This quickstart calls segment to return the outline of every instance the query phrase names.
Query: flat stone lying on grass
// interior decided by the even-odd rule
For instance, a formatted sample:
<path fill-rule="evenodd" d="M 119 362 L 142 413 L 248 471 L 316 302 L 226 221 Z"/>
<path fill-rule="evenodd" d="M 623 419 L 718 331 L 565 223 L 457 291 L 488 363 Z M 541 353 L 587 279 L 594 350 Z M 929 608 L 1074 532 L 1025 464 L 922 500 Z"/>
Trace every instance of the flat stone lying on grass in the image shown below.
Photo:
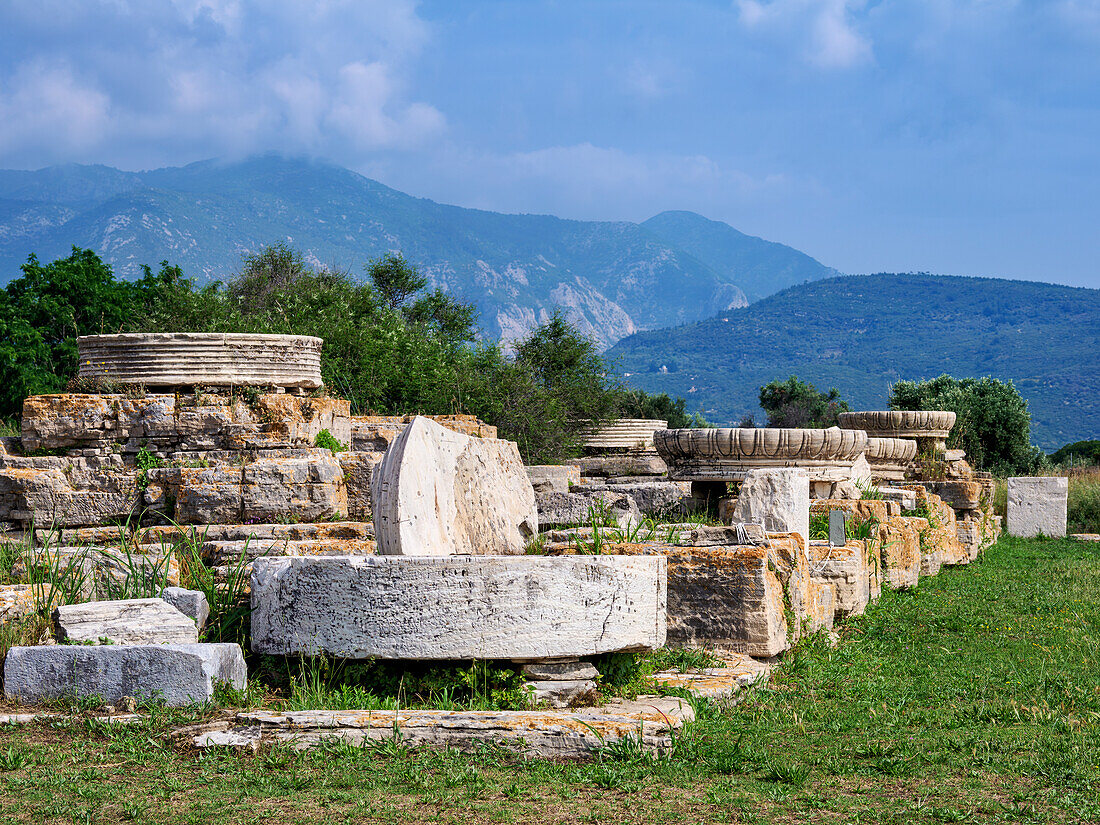
<path fill-rule="evenodd" d="M 193 620 L 200 634 L 204 629 L 210 613 L 209 604 L 204 592 L 177 587 L 167 587 L 160 593 L 160 598 Z"/>
<path fill-rule="evenodd" d="M 597 708 L 582 708 L 570 711 L 526 710 L 501 711 L 379 710 L 269 712 L 253 711 L 238 713 L 232 731 L 260 727 L 263 742 L 283 743 L 300 750 L 341 742 L 361 747 L 393 738 L 396 729 L 402 742 L 409 746 L 440 746 L 462 751 L 476 750 L 488 744 L 505 747 L 527 756 L 557 758 L 589 758 L 606 745 L 627 738 L 640 738 L 640 747 L 651 752 L 667 752 L 674 744 L 670 733 L 695 717 L 689 701 L 675 697 L 641 696 L 634 700 L 619 700 Z M 209 746 L 199 733 L 191 741 L 198 747 Z"/>
<path fill-rule="evenodd" d="M 125 697 L 162 702 L 171 707 L 212 701 L 216 683 L 223 682 L 244 690 L 247 672 L 241 648 L 234 644 L 186 644 L 181 645 L 106 645 L 102 646 L 62 645 L 11 648 L 4 662 L 4 691 L 7 698 L 30 704 L 66 697 L 98 697 L 106 703 L 116 703 Z"/>
<path fill-rule="evenodd" d="M 1064 477 L 1012 477 L 1007 480 L 1007 530 L 1010 535 L 1024 537 L 1046 536 L 1051 537 L 1062 537 L 1067 533 L 1068 479 Z"/>
<path fill-rule="evenodd" d="M 422 659 L 498 659 L 531 660 L 589 656 L 618 650 L 659 648 L 665 641 L 666 564 L 663 558 L 644 559 L 605 556 L 333 557 L 256 559 L 251 577 L 253 651 L 281 655 L 328 653 L 349 658 Z"/>
<path fill-rule="evenodd" d="M 475 438 L 451 431 L 422 416 L 417 416 L 393 442 L 372 477 L 373 513 L 379 552 L 388 555 L 438 556 L 523 554 L 528 540 L 538 533 L 538 518 L 534 493 L 515 443 L 506 440 Z"/>
<path fill-rule="evenodd" d="M 53 610 L 52 619 L 58 642 L 126 645 L 193 644 L 198 643 L 198 629 L 195 621 L 161 598 L 146 598 L 82 603 L 59 606 Z"/>

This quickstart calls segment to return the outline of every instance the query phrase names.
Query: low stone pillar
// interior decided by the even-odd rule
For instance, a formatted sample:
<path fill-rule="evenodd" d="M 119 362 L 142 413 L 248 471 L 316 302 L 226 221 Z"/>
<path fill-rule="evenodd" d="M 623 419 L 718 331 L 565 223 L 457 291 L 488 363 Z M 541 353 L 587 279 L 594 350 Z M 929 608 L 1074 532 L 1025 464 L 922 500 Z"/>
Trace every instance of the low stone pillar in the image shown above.
<path fill-rule="evenodd" d="M 1067 531 L 1068 479 L 1064 477 L 1014 477 L 1007 480 L 1007 517 L 1008 533 L 1013 536 L 1026 537 L 1044 536 L 1055 537 L 1064 537 Z"/>
<path fill-rule="evenodd" d="M 797 533 L 802 537 L 803 549 L 809 546 L 809 515 L 810 501 L 809 478 L 807 472 L 799 467 L 782 469 L 750 470 L 742 483 L 733 515 L 734 522 L 762 524 L 767 532 L 778 533 Z"/>

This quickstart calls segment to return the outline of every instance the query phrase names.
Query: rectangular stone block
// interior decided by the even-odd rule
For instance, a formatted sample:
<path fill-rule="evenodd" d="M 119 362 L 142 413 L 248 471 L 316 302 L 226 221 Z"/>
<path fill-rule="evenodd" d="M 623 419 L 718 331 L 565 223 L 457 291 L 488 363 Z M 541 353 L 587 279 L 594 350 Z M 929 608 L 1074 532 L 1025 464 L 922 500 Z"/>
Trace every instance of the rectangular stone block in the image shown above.
<path fill-rule="evenodd" d="M 801 536 L 804 547 L 809 543 L 810 481 L 806 471 L 797 467 L 748 471 L 741 485 L 732 519 L 737 522 L 764 524 L 766 531 L 780 533 L 796 533 Z"/>
<path fill-rule="evenodd" d="M 171 707 L 212 701 L 215 684 L 222 681 L 238 689 L 246 687 L 247 671 L 241 648 L 234 644 L 187 644 L 183 645 L 107 645 L 103 646 L 61 645 L 10 648 L 4 663 L 4 692 L 6 697 L 29 705 L 60 698 L 97 696 L 106 703 L 116 703 L 125 697 L 162 702 Z"/>
<path fill-rule="evenodd" d="M 336 458 L 343 472 L 347 501 L 346 516 L 350 519 L 366 521 L 372 519 L 371 486 L 374 472 L 385 454 L 378 452 L 349 451 L 338 454 Z"/>
<path fill-rule="evenodd" d="M 809 550 L 809 563 L 812 580 L 825 582 L 832 586 L 835 598 L 834 603 L 835 619 L 841 620 L 853 615 L 861 615 L 872 599 L 871 574 L 871 561 L 866 542 L 850 539 L 844 546 L 835 546 L 820 542 L 811 543 Z"/>
<path fill-rule="evenodd" d="M 879 549 L 882 572 L 882 584 L 895 589 L 915 587 L 919 581 L 922 560 L 920 538 L 920 531 L 928 526 L 924 519 L 900 516 L 888 518 L 881 526 L 879 537 Z"/>
<path fill-rule="evenodd" d="M 628 558 L 604 555 L 569 557 L 536 556 L 260 558 L 254 564 L 251 583 L 253 651 L 281 655 L 326 653 L 347 658 L 422 659 L 500 659 L 529 660 L 588 656 L 617 650 L 657 648 L 665 643 L 667 570 L 664 558 Z"/>
<path fill-rule="evenodd" d="M 536 494 L 553 492 L 560 493 L 568 493 L 571 486 L 579 484 L 581 480 L 580 468 L 566 464 L 564 465 L 529 465 L 525 467 Z"/>
<path fill-rule="evenodd" d="M 1067 533 L 1068 479 L 1064 477 L 1012 477 L 1007 480 L 1007 530 L 1010 535 L 1024 537 L 1046 536 L 1051 537 L 1063 537 Z"/>
<path fill-rule="evenodd" d="M 617 554 L 665 556 L 668 562 L 668 646 L 681 648 L 705 648 L 713 651 L 763 657 L 775 656 L 789 648 L 810 618 L 809 572 L 804 551 L 797 538 L 791 536 L 773 537 L 761 546 L 729 546 L 683 547 L 653 542 L 611 545 L 604 551 Z"/>

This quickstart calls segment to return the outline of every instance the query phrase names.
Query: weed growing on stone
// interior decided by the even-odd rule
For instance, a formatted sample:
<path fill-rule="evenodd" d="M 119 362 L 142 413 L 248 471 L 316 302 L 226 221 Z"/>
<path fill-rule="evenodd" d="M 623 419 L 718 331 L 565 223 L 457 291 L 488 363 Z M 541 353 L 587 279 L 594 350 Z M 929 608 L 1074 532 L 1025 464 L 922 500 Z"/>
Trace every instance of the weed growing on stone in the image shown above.
<path fill-rule="evenodd" d="M 348 445 L 341 442 L 327 429 L 321 429 L 314 438 L 314 446 L 322 448 L 328 449 L 334 453 L 338 453 L 347 451 Z"/>

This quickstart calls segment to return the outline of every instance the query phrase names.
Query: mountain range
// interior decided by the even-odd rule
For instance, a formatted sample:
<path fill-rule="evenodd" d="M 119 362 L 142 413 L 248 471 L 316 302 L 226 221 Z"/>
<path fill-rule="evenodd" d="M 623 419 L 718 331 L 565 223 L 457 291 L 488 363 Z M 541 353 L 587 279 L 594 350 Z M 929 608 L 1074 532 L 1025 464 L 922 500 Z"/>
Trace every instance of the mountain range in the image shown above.
<path fill-rule="evenodd" d="M 744 307 L 723 312 L 713 318 L 654 332 L 637 333 L 618 342 L 606 354 L 633 387 L 687 398 L 689 411 L 702 410 L 711 422 L 728 426 L 749 414 L 761 421 L 758 396 L 761 385 L 794 374 L 824 390 L 835 386 L 854 409 L 884 409 L 892 382 L 901 379 L 928 379 L 947 373 L 959 378 L 987 376 L 1012 380 L 1030 405 L 1033 443 L 1050 450 L 1072 441 L 1095 438 L 1100 431 L 1100 290 L 1009 280 L 917 274 L 881 274 L 833 278 L 791 287 Z"/>
<path fill-rule="evenodd" d="M 278 241 L 293 245 L 312 263 L 359 273 L 366 262 L 390 252 L 401 252 L 428 277 L 430 284 L 478 307 L 485 337 L 515 339 L 559 309 L 604 348 L 630 333 L 704 319 L 796 283 L 837 275 L 836 271 L 791 248 L 740 233 L 731 227 L 690 212 L 665 212 L 643 223 L 564 220 L 553 216 L 505 214 L 446 205 L 403 193 L 341 167 L 314 161 L 260 155 L 234 164 L 211 161 L 144 172 L 127 172 L 104 166 L 65 165 L 34 171 L 0 170 L 0 285 L 12 279 L 31 252 L 44 262 L 66 255 L 73 245 L 94 249 L 122 277 L 137 277 L 142 267 L 168 260 L 199 281 L 230 278 L 240 268 L 243 256 Z"/>

